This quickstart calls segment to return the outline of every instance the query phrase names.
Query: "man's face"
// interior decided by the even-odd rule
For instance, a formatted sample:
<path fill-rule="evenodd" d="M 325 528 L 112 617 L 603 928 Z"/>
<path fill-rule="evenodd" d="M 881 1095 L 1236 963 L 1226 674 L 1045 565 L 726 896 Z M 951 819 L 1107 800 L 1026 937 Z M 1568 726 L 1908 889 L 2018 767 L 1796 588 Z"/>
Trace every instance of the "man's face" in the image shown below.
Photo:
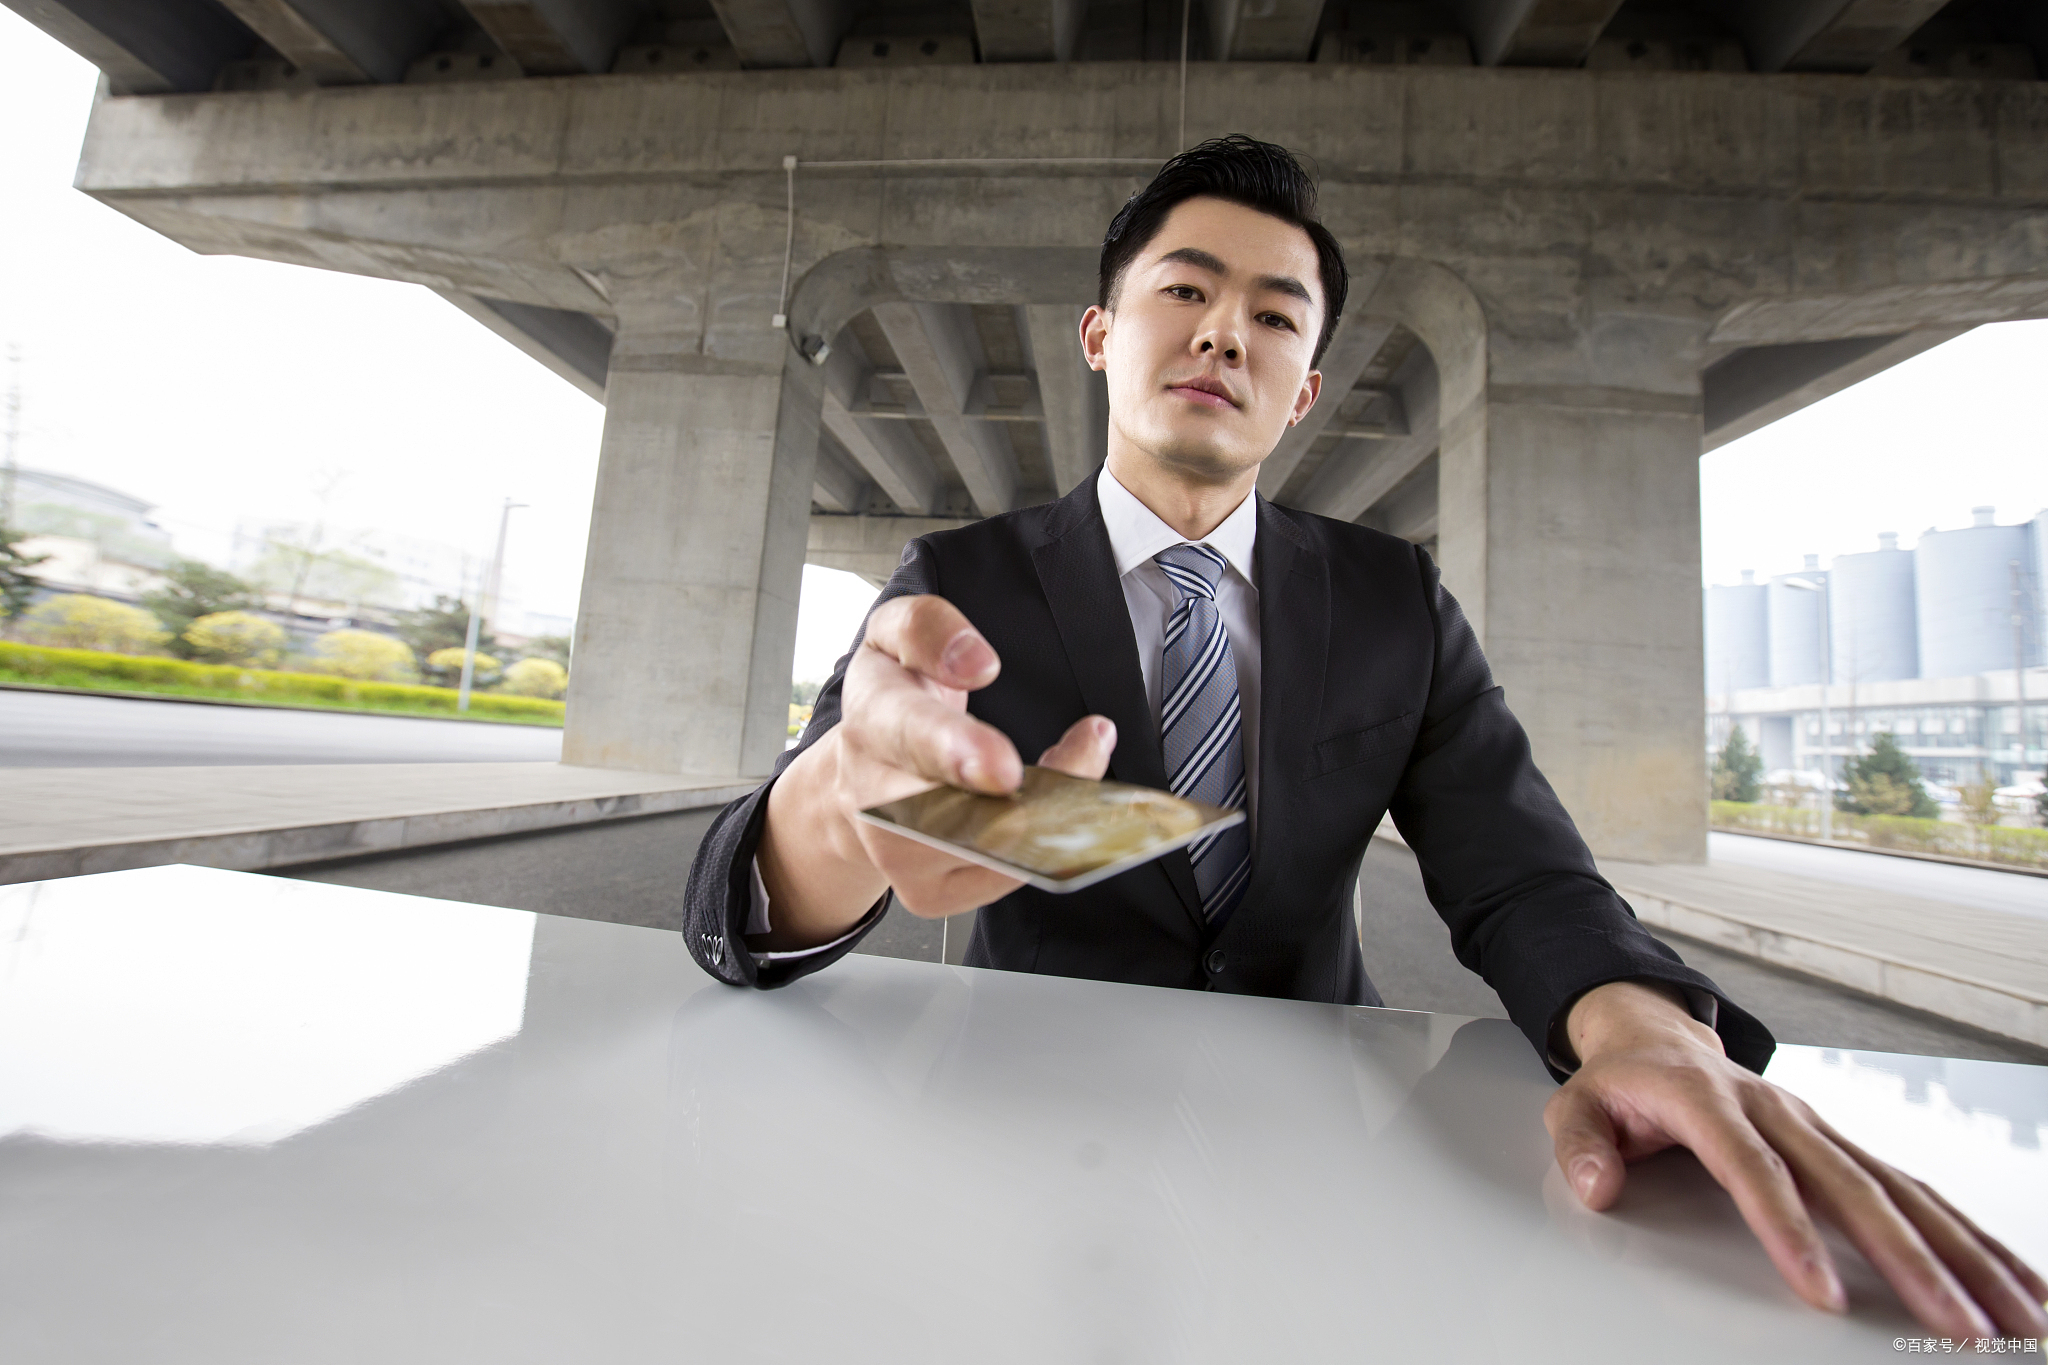
<path fill-rule="evenodd" d="M 1306 231 L 1234 202 L 1203 197 L 1178 204 L 1126 270 L 1111 313 L 1091 307 L 1082 320 L 1082 340 L 1090 366 L 1108 375 L 1112 448 L 1124 444 L 1201 483 L 1230 483 L 1265 460 L 1287 427 L 1307 414 L 1322 380 L 1310 363 L 1324 314 L 1316 251 Z"/>

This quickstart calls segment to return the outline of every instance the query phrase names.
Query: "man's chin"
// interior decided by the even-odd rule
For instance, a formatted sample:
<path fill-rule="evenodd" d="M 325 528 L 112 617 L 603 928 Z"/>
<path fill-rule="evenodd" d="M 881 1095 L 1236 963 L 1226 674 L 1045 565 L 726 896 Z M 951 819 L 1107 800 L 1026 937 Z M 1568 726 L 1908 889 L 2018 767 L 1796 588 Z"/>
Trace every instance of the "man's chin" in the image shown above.
<path fill-rule="evenodd" d="M 1183 479 L 1200 484 L 1225 485 L 1236 482 L 1261 463 L 1261 458 L 1250 458 L 1241 450 L 1219 445 L 1211 440 L 1184 439 L 1160 441 L 1151 445 L 1147 452 L 1161 465 Z"/>

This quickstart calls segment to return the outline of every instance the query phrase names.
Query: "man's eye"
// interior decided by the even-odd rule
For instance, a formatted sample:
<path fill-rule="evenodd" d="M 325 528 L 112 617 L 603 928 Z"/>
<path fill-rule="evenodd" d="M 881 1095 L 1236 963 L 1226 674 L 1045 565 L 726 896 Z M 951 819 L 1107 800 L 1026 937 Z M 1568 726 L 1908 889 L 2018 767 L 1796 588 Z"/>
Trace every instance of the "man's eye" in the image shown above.
<path fill-rule="evenodd" d="M 1199 293 L 1194 287 L 1185 285 L 1176 285 L 1167 287 L 1165 292 L 1184 301 L 1192 301 L 1199 298 Z"/>
<path fill-rule="evenodd" d="M 1268 313 L 1263 318 L 1268 324 L 1293 330 L 1293 325 L 1290 320 L 1283 315 Z"/>

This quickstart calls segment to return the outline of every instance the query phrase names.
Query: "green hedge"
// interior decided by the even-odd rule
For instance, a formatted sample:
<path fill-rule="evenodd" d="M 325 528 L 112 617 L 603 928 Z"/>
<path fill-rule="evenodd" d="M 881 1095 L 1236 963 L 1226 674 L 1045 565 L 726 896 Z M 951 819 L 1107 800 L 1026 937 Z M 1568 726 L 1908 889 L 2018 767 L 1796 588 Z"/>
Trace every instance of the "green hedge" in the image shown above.
<path fill-rule="evenodd" d="M 97 690 L 140 691 L 335 709 L 458 716 L 456 689 L 416 685 L 358 681 L 327 675 L 201 664 L 163 657 L 122 655 L 95 651 L 47 648 L 0 642 L 0 680 Z M 560 726 L 565 709 L 562 701 L 473 691 L 467 716 L 479 719 Z"/>
<path fill-rule="evenodd" d="M 2048 830 L 1994 826 L 1985 827 L 1947 821 L 1896 816 L 1863 816 L 1837 811 L 1832 818 L 1833 842 L 1928 853 L 2019 866 L 2048 868 Z M 1820 812 L 1810 809 L 1714 800 L 1711 806 L 1711 824 L 1718 829 L 1771 833 L 1818 841 L 1820 837 Z"/>

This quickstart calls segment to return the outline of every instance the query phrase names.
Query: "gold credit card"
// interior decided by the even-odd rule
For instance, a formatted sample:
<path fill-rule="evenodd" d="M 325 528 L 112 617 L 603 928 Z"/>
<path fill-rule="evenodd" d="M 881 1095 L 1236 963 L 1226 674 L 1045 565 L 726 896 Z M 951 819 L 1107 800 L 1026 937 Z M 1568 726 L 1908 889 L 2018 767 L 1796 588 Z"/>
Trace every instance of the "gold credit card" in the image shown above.
<path fill-rule="evenodd" d="M 1050 892 L 1076 891 L 1245 820 L 1245 813 L 1178 797 L 1166 791 L 1117 782 L 1080 779 L 1038 766 L 1027 766 L 1020 791 L 1010 796 L 989 796 L 944 786 L 858 812 L 862 820 Z"/>

